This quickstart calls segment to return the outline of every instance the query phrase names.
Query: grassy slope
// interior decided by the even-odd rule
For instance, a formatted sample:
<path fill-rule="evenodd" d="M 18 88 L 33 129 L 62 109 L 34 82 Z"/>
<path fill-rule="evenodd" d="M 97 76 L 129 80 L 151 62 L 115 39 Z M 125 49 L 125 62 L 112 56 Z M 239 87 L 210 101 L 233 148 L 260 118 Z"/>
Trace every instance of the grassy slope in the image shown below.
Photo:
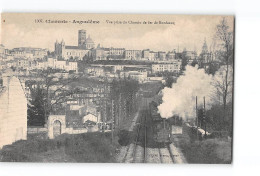
<path fill-rule="evenodd" d="M 231 163 L 232 155 L 231 157 L 232 150 L 231 145 L 231 141 L 227 141 L 219 139 L 206 139 L 208 140 L 190 142 L 190 140 L 186 138 L 180 138 L 176 141 L 175 139 L 175 142 L 179 148 L 181 148 L 186 159 L 187 159 L 188 163 L 195 163 L 200 164 L 198 163 L 211 164 L 227 164 Z"/>
<path fill-rule="evenodd" d="M 30 139 L 26 141 L 18 141 L 10 145 L 4 147 L 0 152 L 0 161 L 5 162 L 91 162 L 100 163 L 115 162 L 115 154 L 117 145 L 116 143 L 112 144 L 111 141 L 111 133 L 86 133 L 84 134 L 72 135 L 64 134 L 60 136 L 53 140 L 45 139 Z"/>

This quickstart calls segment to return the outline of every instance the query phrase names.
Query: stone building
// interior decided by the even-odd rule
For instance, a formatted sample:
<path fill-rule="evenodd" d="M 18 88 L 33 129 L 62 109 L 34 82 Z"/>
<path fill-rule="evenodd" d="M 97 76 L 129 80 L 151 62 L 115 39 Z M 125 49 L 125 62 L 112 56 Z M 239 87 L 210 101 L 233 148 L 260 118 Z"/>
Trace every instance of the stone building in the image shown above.
<path fill-rule="evenodd" d="M 166 58 L 166 52 L 159 51 L 158 54 L 158 59 L 161 60 L 165 60 Z"/>
<path fill-rule="evenodd" d="M 97 60 L 107 60 L 108 54 L 109 56 L 110 49 L 108 48 L 99 47 L 101 46 L 99 45 L 98 44 L 97 48 L 96 48 L 91 51 L 91 55 L 94 61 Z"/>
<path fill-rule="evenodd" d="M 140 83 L 145 83 L 143 82 L 147 81 L 148 73 L 146 70 L 141 70 L 141 69 L 137 71 L 124 71 L 120 72 L 120 77 L 123 78 L 128 78 L 138 81 Z"/>
<path fill-rule="evenodd" d="M 177 60 L 174 62 L 168 63 L 164 63 L 152 64 L 152 73 L 166 72 L 166 71 L 170 72 L 179 73 L 181 69 L 181 64 L 182 64 L 181 60 Z"/>
<path fill-rule="evenodd" d="M 142 58 L 146 59 L 144 60 L 149 60 L 149 57 L 150 53 L 149 55 L 150 51 L 149 49 L 145 49 L 147 50 L 143 50 L 142 53 Z"/>
<path fill-rule="evenodd" d="M 8 70 L 8 73 L 3 73 L 3 85 L 0 89 L 0 148 L 1 148 L 5 145 L 11 144 L 16 141 L 21 140 L 26 140 L 27 138 L 27 101 L 23 86 L 22 87 L 21 83 L 17 77 L 13 76 L 12 71 Z"/>
<path fill-rule="evenodd" d="M 78 33 L 78 46 L 84 48 L 86 45 L 86 30 L 79 30 Z"/>
<path fill-rule="evenodd" d="M 205 39 L 203 44 L 201 53 L 200 54 L 200 58 L 198 58 L 202 61 L 200 62 L 207 63 L 208 63 L 214 60 L 214 56 L 215 56 L 213 53 L 208 50 L 208 46 L 206 40 L 207 39 Z"/>
<path fill-rule="evenodd" d="M 116 48 L 110 47 L 112 48 L 109 48 L 108 58 L 111 59 L 124 59 L 125 52 L 125 48 Z"/>
<path fill-rule="evenodd" d="M 86 49 L 91 49 L 95 48 L 95 44 L 91 37 L 90 38 L 90 34 L 86 40 Z"/>
<path fill-rule="evenodd" d="M 47 54 L 48 50 L 46 49 L 39 48 L 25 47 L 20 47 L 18 48 L 13 48 L 13 49 L 9 51 L 12 56 L 14 56 L 14 58 L 21 58 L 34 59 L 39 58 L 41 59 L 48 55 Z"/>
<path fill-rule="evenodd" d="M 140 50 L 125 50 L 125 54 L 123 55 L 125 55 L 125 59 L 128 60 L 140 60 L 142 56 L 142 51 Z"/>
<path fill-rule="evenodd" d="M 156 60 L 157 60 L 158 56 L 158 52 L 150 51 L 149 56 L 149 60 L 153 61 Z"/>
<path fill-rule="evenodd" d="M 196 51 L 183 51 L 183 55 L 189 60 L 193 60 L 197 59 L 197 55 Z"/>
<path fill-rule="evenodd" d="M 86 36 L 86 31 L 84 30 L 79 30 L 78 33 L 78 46 L 73 46 L 65 45 L 65 41 L 63 40 L 59 43 L 57 40 L 55 43 L 55 55 L 60 58 L 62 58 L 66 60 L 70 59 L 70 58 L 82 60 L 85 55 L 89 55 L 90 54 L 90 50 L 94 48 L 95 46 L 95 45 L 94 41 L 91 39 L 90 34 L 87 39 Z"/>
<path fill-rule="evenodd" d="M 176 58 L 175 53 L 174 51 L 170 51 L 166 54 L 166 58 L 169 60 L 172 60 Z"/>
<path fill-rule="evenodd" d="M 69 60 L 70 58 L 82 60 L 85 55 L 88 55 L 90 50 L 85 48 L 81 46 L 71 46 L 65 45 L 65 43 L 63 39 L 60 43 L 57 41 L 56 40 L 55 47 L 55 55 L 59 58 L 66 59 L 64 60 Z"/>
<path fill-rule="evenodd" d="M 104 67 L 96 66 L 89 66 L 85 68 L 84 73 L 85 73 L 89 75 L 97 77 L 101 77 L 105 76 L 105 72 Z"/>
<path fill-rule="evenodd" d="M 46 64 L 47 62 L 46 68 L 60 69 L 62 70 L 69 71 L 73 71 L 77 72 L 78 70 L 78 63 L 76 61 L 72 61 L 60 59 L 52 58 L 48 58 Z"/>

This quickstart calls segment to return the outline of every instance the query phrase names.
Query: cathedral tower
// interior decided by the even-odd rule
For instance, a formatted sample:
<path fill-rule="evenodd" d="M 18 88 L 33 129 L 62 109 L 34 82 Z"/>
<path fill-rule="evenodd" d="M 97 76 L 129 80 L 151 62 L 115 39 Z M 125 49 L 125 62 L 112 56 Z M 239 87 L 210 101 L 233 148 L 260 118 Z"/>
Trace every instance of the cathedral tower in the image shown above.
<path fill-rule="evenodd" d="M 82 30 L 84 29 L 78 31 L 78 46 L 81 47 L 86 47 L 86 30 Z"/>

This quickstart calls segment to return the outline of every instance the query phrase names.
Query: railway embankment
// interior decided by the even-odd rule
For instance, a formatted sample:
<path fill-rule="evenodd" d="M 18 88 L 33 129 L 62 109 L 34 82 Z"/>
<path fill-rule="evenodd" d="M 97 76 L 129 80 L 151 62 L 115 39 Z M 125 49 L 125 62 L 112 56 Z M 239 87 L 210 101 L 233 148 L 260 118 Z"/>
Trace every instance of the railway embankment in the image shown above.
<path fill-rule="evenodd" d="M 232 159 L 232 145 L 231 140 L 228 140 L 220 138 L 200 140 L 192 141 L 188 138 L 186 138 L 182 136 L 177 136 L 179 137 L 175 137 L 174 142 L 178 148 L 182 151 L 183 155 L 186 159 L 188 163 L 192 163 L 197 164 L 201 163 L 210 164 L 226 164 L 231 163 Z"/>
<path fill-rule="evenodd" d="M 0 161 L 3 162 L 81 162 L 88 163 L 86 162 L 97 163 L 110 163 L 115 162 L 115 152 L 118 145 L 115 141 L 111 144 L 111 133 L 92 132 L 94 133 L 74 134 L 63 134 L 54 139 L 45 139 L 31 138 L 27 140 L 22 141 L 18 141 L 10 145 L 3 147 L 0 151 Z"/>

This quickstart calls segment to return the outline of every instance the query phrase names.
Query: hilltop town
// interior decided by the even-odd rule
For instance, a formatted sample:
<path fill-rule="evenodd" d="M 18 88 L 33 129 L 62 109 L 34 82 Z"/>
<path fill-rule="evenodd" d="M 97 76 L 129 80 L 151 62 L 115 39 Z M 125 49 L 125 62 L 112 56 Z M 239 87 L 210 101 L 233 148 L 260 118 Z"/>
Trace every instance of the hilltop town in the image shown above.
<path fill-rule="evenodd" d="M 125 48 L 107 48 L 95 43 L 93 39 L 87 34 L 86 30 L 78 30 L 78 46 L 73 46 L 67 45 L 64 40 L 54 42 L 54 52 L 47 49 L 28 47 L 22 47 L 10 49 L 6 49 L 1 43 L 0 51 L 1 63 L 0 67 L 2 76 L 2 85 L 5 86 L 6 77 L 10 76 L 5 71 L 12 69 L 12 74 L 18 77 L 20 81 L 28 102 L 28 126 L 46 126 L 50 115 L 64 115 L 63 120 L 67 127 L 76 128 L 84 128 L 85 122 L 90 118 L 94 118 L 93 122 L 99 124 L 98 131 L 102 128 L 111 129 L 112 116 L 116 116 L 113 111 L 113 106 L 117 109 L 118 116 L 129 116 L 133 112 L 126 112 L 127 105 L 130 98 L 134 105 L 137 105 L 137 95 L 141 93 L 135 88 L 134 93 L 132 89 L 130 97 L 124 92 L 117 92 L 121 99 L 113 102 L 112 87 L 122 83 L 125 80 L 143 85 L 150 84 L 159 86 L 167 83 L 167 81 L 174 81 L 182 72 L 186 65 L 193 65 L 197 64 L 209 70 L 210 64 L 218 64 L 218 60 L 216 60 L 216 52 L 209 51 L 206 41 L 202 44 L 202 49 L 199 56 L 196 51 L 191 51 L 174 49 L 171 51 L 151 51 L 150 49 L 136 50 L 129 50 Z M 38 96 L 47 96 L 48 96 L 42 106 L 45 111 L 37 119 L 34 114 L 30 114 L 30 109 L 37 100 Z M 42 88 L 42 91 L 37 90 Z"/>
<path fill-rule="evenodd" d="M 200 52 L 183 49 L 181 52 L 179 48 L 174 48 L 170 51 L 154 51 L 149 49 L 131 50 L 124 48 L 104 47 L 100 44 L 95 43 L 86 30 L 83 29 L 78 31 L 78 46 L 73 46 L 69 45 L 63 40 L 54 42 L 54 51 L 42 48 L 26 47 L 21 47 L 8 49 L 1 43 L 0 48 L 1 92 L 0 97 L 1 101 L 2 116 L 7 118 L 1 118 L 3 125 L 1 135 L 9 134 L 13 137 L 2 136 L 0 147 L 10 144 L 18 140 L 23 140 L 35 135 L 37 139 L 54 139 L 62 134 L 79 134 L 91 132 L 110 132 L 112 141 L 120 135 L 120 131 L 129 129 L 133 130 L 133 126 L 136 122 L 143 110 L 150 106 L 151 101 L 162 102 L 162 89 L 165 87 L 170 87 L 175 83 L 179 76 L 183 75 L 187 65 L 204 69 L 207 74 L 214 74 L 224 63 L 220 59 L 221 52 L 208 47 L 206 40 L 202 43 Z M 124 137 L 123 142 L 129 138 Z M 117 132 L 117 137 L 113 135 Z M 16 125 L 12 124 L 16 121 Z"/>

